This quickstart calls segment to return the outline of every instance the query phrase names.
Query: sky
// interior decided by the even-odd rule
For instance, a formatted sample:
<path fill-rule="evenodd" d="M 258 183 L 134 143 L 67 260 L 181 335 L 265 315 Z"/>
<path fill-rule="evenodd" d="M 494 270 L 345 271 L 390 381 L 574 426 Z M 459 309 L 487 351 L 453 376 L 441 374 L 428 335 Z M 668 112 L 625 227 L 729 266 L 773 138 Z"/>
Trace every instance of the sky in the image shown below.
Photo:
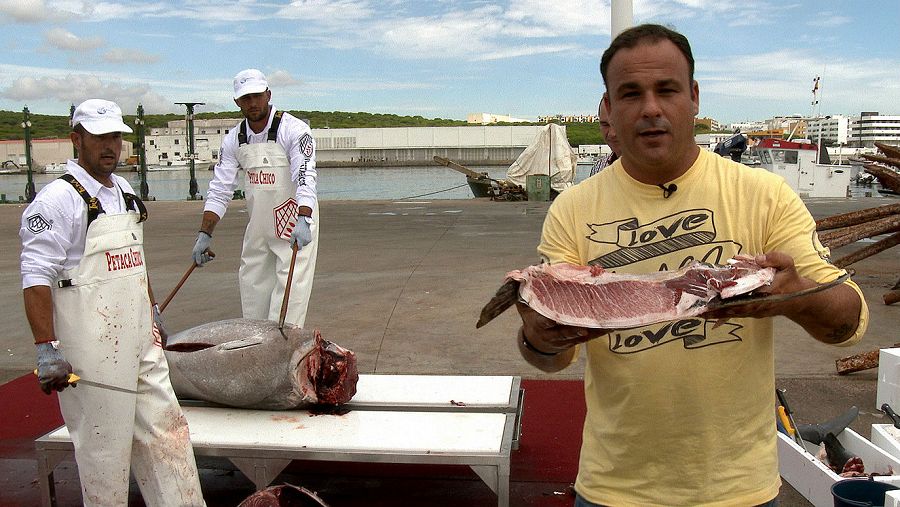
<path fill-rule="evenodd" d="M 268 76 L 274 105 L 280 109 L 384 113 L 464 120 L 469 113 L 484 112 L 532 120 L 548 114 L 594 114 L 603 89 L 598 61 L 610 41 L 610 0 L 228 0 L 145 0 L 0 0 L 0 110 L 21 111 L 26 105 L 34 113 L 68 115 L 70 106 L 90 97 L 114 100 L 129 114 L 141 103 L 148 113 L 184 112 L 176 102 L 204 102 L 195 111 L 238 111 L 232 100 L 232 77 L 243 68 L 258 68 Z M 778 115 L 858 115 L 862 110 L 900 115 L 900 0 L 633 0 L 634 23 L 660 23 L 686 34 L 692 45 L 700 91 L 700 115 L 726 123 L 762 120 Z M 820 75 L 819 110 L 811 106 L 813 79 Z"/>

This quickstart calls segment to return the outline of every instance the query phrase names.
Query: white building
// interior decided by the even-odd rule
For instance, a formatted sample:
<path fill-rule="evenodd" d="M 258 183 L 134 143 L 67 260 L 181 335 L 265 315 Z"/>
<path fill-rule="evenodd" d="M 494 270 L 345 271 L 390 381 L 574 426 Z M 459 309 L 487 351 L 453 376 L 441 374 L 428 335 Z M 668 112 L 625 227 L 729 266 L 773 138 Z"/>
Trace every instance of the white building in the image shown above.
<path fill-rule="evenodd" d="M 729 130 L 732 132 L 739 130 L 744 133 L 758 131 L 762 131 L 767 130 L 767 126 L 766 122 L 758 121 L 747 121 L 743 122 L 730 123 Z"/>
<path fill-rule="evenodd" d="M 169 122 L 165 128 L 150 128 L 146 138 L 146 147 L 147 165 L 186 165 L 188 161 L 189 144 L 185 120 L 175 120 Z M 241 120 L 236 119 L 216 119 L 194 120 L 194 151 L 196 155 L 195 160 L 199 163 L 217 162 L 223 136 Z"/>
<path fill-rule="evenodd" d="M 849 145 L 855 147 L 873 148 L 875 142 L 896 145 L 900 144 L 900 115 L 881 115 L 877 112 L 862 112 L 860 116 L 852 119 L 850 127 L 850 136 L 848 140 Z"/>
<path fill-rule="evenodd" d="M 850 118 L 845 116 L 837 115 L 807 120 L 806 137 L 814 142 L 818 142 L 820 138 L 824 142 L 828 142 L 839 145 L 847 145 L 850 132 Z"/>
<path fill-rule="evenodd" d="M 483 125 L 501 123 L 526 123 L 531 120 L 516 118 L 506 115 L 500 115 L 489 113 L 469 113 L 467 116 L 467 124 L 478 124 Z"/>
<path fill-rule="evenodd" d="M 317 148 L 317 163 L 321 166 L 348 166 L 371 165 L 392 166 L 415 165 L 432 165 L 435 154 L 461 163 L 479 165 L 510 165 L 540 131 L 542 126 L 493 125 L 489 126 L 365 128 L 335 129 L 312 129 Z M 184 119 L 167 123 L 168 127 L 151 129 L 146 139 L 147 164 L 152 165 L 187 165 L 188 143 Z M 216 163 L 223 137 L 241 121 L 236 119 L 194 120 L 195 156 L 197 163 Z"/>

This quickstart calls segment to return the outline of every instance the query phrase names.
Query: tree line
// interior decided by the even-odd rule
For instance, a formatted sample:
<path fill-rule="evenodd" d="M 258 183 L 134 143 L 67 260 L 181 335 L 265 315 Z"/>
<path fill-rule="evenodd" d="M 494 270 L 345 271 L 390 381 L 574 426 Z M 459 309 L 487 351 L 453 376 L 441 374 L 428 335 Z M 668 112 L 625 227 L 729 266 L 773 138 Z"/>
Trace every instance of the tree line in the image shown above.
<path fill-rule="evenodd" d="M 468 125 L 466 121 L 460 120 L 363 112 L 323 111 L 310 111 L 290 110 L 291 114 L 307 121 L 312 128 L 361 128 L 463 126 Z M 30 113 L 32 139 L 65 138 L 71 130 L 68 116 L 36 114 Z M 567 137 L 573 148 L 582 144 L 602 144 L 603 140 L 597 123 L 564 123 L 567 128 Z M 24 117 L 22 111 L 0 111 L 0 140 L 20 140 L 24 138 L 24 130 L 21 124 Z M 144 118 L 147 128 L 165 128 L 169 121 L 185 119 L 183 114 L 169 113 L 171 114 L 146 114 Z M 240 118 L 238 110 L 229 112 L 195 113 L 194 119 Z M 136 115 L 125 114 L 124 121 L 134 127 Z M 125 135 L 125 140 L 136 142 L 136 134 Z M 512 125 L 540 125 L 540 123 L 516 123 Z"/>

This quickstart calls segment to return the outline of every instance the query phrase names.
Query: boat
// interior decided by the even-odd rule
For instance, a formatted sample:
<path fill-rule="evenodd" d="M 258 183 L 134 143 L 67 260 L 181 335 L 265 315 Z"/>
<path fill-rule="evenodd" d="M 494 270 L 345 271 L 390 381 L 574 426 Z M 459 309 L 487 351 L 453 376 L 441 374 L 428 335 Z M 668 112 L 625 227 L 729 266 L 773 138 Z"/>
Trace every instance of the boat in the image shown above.
<path fill-rule="evenodd" d="M 507 170 L 507 179 L 514 184 L 532 191 L 528 186 L 528 177 L 545 176 L 549 177 L 549 199 L 553 199 L 557 195 L 574 184 L 578 158 L 577 154 L 568 143 L 565 127 L 553 123 L 545 125 L 537 134 L 532 142 L 519 156 Z"/>
<path fill-rule="evenodd" d="M 525 200 L 525 189 L 506 180 L 498 180 L 491 178 L 484 172 L 480 173 L 444 157 L 434 156 L 433 161 L 464 174 L 467 182 L 475 197 L 488 197 L 499 200 Z"/>
<path fill-rule="evenodd" d="M 50 174 L 61 174 L 66 172 L 66 163 L 52 163 L 44 165 L 44 172 Z"/>
<path fill-rule="evenodd" d="M 757 167 L 770 171 L 783 177 L 790 187 L 802 197 L 836 197 L 845 198 L 850 195 L 851 167 L 817 162 L 818 149 L 816 144 L 772 139 L 763 139 L 752 148 L 752 155 L 758 157 L 760 163 Z M 822 154 L 827 162 L 827 155 Z"/>

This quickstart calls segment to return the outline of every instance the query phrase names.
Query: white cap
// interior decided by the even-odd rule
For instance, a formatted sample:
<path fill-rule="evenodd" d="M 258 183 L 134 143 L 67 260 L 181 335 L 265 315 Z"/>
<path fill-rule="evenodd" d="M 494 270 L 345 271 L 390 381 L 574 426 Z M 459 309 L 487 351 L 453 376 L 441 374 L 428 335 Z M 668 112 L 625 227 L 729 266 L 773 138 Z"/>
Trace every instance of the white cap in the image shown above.
<path fill-rule="evenodd" d="M 264 74 L 260 71 L 256 69 L 247 69 L 240 72 L 235 76 L 233 81 L 234 89 L 234 100 L 248 94 L 259 93 L 265 92 L 268 88 L 268 83 Z"/>
<path fill-rule="evenodd" d="M 133 133 L 133 131 L 129 126 L 124 123 L 120 107 L 114 102 L 101 99 L 89 99 L 78 105 L 73 114 L 71 122 L 72 126 L 82 125 L 89 133 L 96 135 L 101 135 L 113 132 Z"/>

